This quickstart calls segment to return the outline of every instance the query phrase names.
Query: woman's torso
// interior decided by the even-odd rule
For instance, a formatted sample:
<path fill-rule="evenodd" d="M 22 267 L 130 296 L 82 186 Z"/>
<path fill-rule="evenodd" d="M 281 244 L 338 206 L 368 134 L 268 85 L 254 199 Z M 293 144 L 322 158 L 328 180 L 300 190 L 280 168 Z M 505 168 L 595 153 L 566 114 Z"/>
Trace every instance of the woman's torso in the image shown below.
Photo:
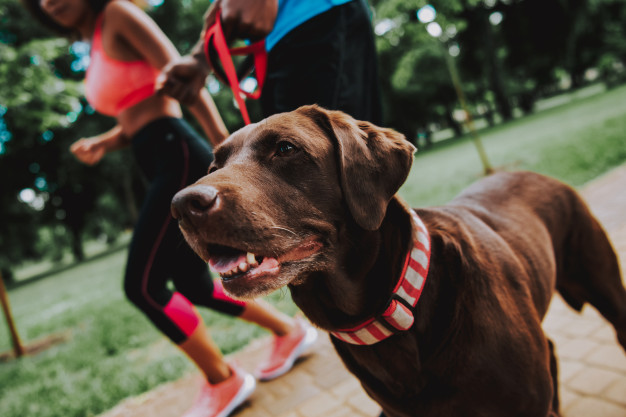
<path fill-rule="evenodd" d="M 150 122 L 163 117 L 181 117 L 182 113 L 178 102 L 171 98 L 161 95 L 154 94 L 154 83 L 161 68 L 152 68 L 141 52 L 132 48 L 116 30 L 114 25 L 107 25 L 105 11 L 97 19 L 96 26 L 92 40 L 92 61 L 86 77 L 87 98 L 97 111 L 115 117 L 127 137 L 131 137 Z"/>

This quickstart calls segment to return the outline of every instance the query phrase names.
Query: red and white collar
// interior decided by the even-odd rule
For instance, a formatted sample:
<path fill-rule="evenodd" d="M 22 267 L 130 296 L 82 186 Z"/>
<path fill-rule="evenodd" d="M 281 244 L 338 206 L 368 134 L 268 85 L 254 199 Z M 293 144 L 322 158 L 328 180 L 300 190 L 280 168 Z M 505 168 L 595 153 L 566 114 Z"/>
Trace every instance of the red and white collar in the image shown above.
<path fill-rule="evenodd" d="M 383 313 L 367 320 L 363 323 L 351 329 L 346 329 L 330 332 L 334 337 L 345 342 L 358 345 L 371 345 L 381 341 L 400 331 L 408 330 L 413 324 L 414 320 L 412 310 L 416 305 L 421 295 L 428 272 L 430 257 L 430 239 L 427 229 L 417 214 L 411 209 L 411 214 L 413 230 L 413 247 L 407 255 L 401 276 L 389 300 Z"/>

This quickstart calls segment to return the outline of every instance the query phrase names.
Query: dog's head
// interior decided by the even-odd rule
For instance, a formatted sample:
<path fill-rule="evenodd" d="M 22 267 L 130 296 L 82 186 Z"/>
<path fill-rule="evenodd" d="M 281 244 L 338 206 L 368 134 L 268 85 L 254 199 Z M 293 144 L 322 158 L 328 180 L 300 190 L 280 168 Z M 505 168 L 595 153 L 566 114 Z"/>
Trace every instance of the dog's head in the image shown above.
<path fill-rule="evenodd" d="M 304 106 L 292 112 L 275 115 L 237 131 L 215 150 L 215 159 L 206 176 L 176 194 L 172 203 L 172 212 L 189 244 L 221 277 L 227 290 L 238 297 L 258 297 L 288 284 L 297 284 L 312 272 L 336 269 L 337 250 L 342 230 L 349 223 L 366 230 L 375 230 L 381 226 L 389 202 L 408 176 L 415 149 L 400 133 L 355 120 L 342 112 L 325 110 L 317 106 Z"/>

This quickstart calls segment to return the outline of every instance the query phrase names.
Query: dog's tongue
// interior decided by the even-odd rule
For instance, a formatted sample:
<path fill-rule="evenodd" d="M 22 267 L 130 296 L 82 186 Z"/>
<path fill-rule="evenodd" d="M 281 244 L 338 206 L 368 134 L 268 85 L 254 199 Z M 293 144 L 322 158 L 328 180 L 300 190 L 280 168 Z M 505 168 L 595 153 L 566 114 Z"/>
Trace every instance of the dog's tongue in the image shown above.
<path fill-rule="evenodd" d="M 229 256 L 211 257 L 209 261 L 209 265 L 212 271 L 219 274 L 227 272 L 231 270 L 237 266 L 242 262 L 246 261 L 246 253 L 240 253 L 242 254 Z"/>

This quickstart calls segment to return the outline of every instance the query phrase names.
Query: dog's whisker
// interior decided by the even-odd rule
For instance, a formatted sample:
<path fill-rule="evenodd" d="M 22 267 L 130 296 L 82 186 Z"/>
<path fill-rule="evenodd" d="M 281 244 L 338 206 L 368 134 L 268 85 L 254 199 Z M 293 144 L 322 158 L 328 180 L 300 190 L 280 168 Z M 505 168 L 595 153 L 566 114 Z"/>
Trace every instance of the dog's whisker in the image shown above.
<path fill-rule="evenodd" d="M 292 234 L 296 236 L 298 236 L 299 235 L 295 232 L 289 229 L 282 227 L 276 226 L 272 226 L 271 229 L 283 230 Z"/>

